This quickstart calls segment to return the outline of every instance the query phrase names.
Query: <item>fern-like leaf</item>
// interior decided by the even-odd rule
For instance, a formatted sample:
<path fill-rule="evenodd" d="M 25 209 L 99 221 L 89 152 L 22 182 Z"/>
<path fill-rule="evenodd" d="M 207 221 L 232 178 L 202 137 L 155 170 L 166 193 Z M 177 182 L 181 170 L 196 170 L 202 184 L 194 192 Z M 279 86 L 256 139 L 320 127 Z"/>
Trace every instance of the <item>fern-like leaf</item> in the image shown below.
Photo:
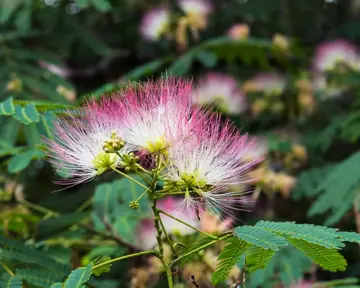
<path fill-rule="evenodd" d="M 212 282 L 214 286 L 225 280 L 242 255 L 244 254 L 247 246 L 246 242 L 233 237 L 227 240 L 227 244 L 221 252 L 218 258 L 218 263 L 215 271 L 212 276 Z"/>
<path fill-rule="evenodd" d="M 7 278 L 1 279 L 0 280 L 0 287 L 13 288 L 22 288 L 22 281 L 20 277 L 14 276 L 12 276 Z"/>
<path fill-rule="evenodd" d="M 235 233 L 238 238 L 256 246 L 263 247 L 261 248 L 277 251 L 279 250 L 279 246 L 284 246 L 288 245 L 287 241 L 283 238 L 272 233 L 262 228 L 254 226 L 243 226 L 235 228 Z"/>
<path fill-rule="evenodd" d="M 337 229 L 331 228 L 309 224 L 297 224 L 294 222 L 279 222 L 263 221 L 259 221 L 256 225 L 256 227 L 259 227 L 281 235 L 285 235 L 291 238 L 304 240 L 304 241 L 322 246 L 329 248 L 340 248 L 345 246 L 339 238 L 338 240 Z"/>
<path fill-rule="evenodd" d="M 287 237 L 288 242 L 301 251 L 315 263 L 321 267 L 327 270 L 335 272 L 338 271 L 345 271 L 347 263 L 343 256 L 335 249 L 331 249 L 315 244 L 304 241 L 304 240 Z"/>
<path fill-rule="evenodd" d="M 360 152 L 357 152 L 342 162 L 335 166 L 322 182 L 318 188 L 322 193 L 314 203 L 308 212 L 309 216 L 325 213 L 327 211 L 331 211 L 330 217 L 336 214 L 336 217 L 332 217 L 330 221 L 325 222 L 329 225 L 336 223 L 352 206 L 356 193 L 356 188 L 360 181 L 360 176 L 358 172 L 360 168 Z M 342 213 L 336 213 L 339 209 Z"/>
<path fill-rule="evenodd" d="M 265 268 L 276 252 L 274 250 L 266 249 L 256 246 L 250 246 L 246 251 L 246 270 L 249 272 L 253 272 L 259 269 L 264 268 Z"/>
<path fill-rule="evenodd" d="M 352 242 L 360 244 L 360 234 L 353 232 L 338 232 L 337 234 L 341 241 L 348 242 Z"/>
<path fill-rule="evenodd" d="M 42 270 L 34 269 L 16 269 L 16 275 L 23 280 L 24 280 L 30 284 L 34 285 L 38 287 L 47 288 L 53 283 L 62 279 L 62 272 L 60 275 L 54 272 Z"/>

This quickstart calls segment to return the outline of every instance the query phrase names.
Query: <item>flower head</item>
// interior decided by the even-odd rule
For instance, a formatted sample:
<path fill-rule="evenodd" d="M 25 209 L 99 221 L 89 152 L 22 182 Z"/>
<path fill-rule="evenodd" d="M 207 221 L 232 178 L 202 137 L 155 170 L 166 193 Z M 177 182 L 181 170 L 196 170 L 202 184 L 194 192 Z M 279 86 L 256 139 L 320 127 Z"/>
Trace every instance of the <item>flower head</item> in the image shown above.
<path fill-rule="evenodd" d="M 314 89 L 316 92 L 320 92 L 321 98 L 325 99 L 332 98 L 337 98 L 341 96 L 345 91 L 346 93 L 347 87 L 344 85 L 338 85 L 329 81 L 324 74 L 320 73 L 316 73 L 313 78 L 313 83 Z"/>
<path fill-rule="evenodd" d="M 166 152 L 167 148 L 177 141 L 190 136 L 200 124 L 203 112 L 199 109 L 193 106 L 191 100 L 191 82 L 184 80 L 177 80 L 172 78 L 155 81 L 149 81 L 142 85 L 131 87 L 116 97 L 114 101 L 109 102 L 107 108 L 116 120 L 117 125 L 121 138 L 125 139 L 128 144 L 133 146 L 135 150 L 141 150 L 151 152 Z"/>
<path fill-rule="evenodd" d="M 336 40 L 334 41 L 326 42 L 318 46 L 313 61 L 314 68 L 316 72 L 329 72 L 341 67 L 340 65 L 345 65 L 345 66 L 355 70 L 360 70 L 360 58 L 359 52 L 356 46 L 349 42 L 345 40 Z"/>
<path fill-rule="evenodd" d="M 232 39 L 237 40 L 247 39 L 250 33 L 250 29 L 248 25 L 246 24 L 235 24 L 229 29 L 228 34 Z"/>
<path fill-rule="evenodd" d="M 158 7 L 150 10 L 145 14 L 142 20 L 140 27 L 140 31 L 143 37 L 147 40 L 151 41 L 155 41 L 161 38 L 167 31 L 169 27 L 170 23 L 170 11 L 165 7 Z"/>
<path fill-rule="evenodd" d="M 178 199 L 171 197 L 166 198 L 162 199 L 157 202 L 157 208 L 162 210 L 174 216 L 195 227 L 199 228 L 200 224 L 195 214 L 196 213 L 191 213 L 178 209 L 180 202 Z M 157 232 L 155 228 L 153 223 L 153 219 L 144 219 L 140 224 L 138 228 L 138 243 L 137 245 L 143 249 L 153 249 L 157 242 L 156 237 Z M 175 220 L 165 215 L 161 214 L 161 218 L 168 233 L 173 234 L 187 235 L 195 232 L 194 230 Z"/>
<path fill-rule="evenodd" d="M 186 14 L 191 15 L 198 15 L 205 16 L 209 14 L 213 11 L 212 3 L 208 0 L 178 0 L 178 4 L 180 7 Z"/>
<path fill-rule="evenodd" d="M 61 181 L 59 183 L 73 185 L 87 181 L 111 168 L 115 168 L 119 162 L 119 157 L 114 153 L 107 153 L 104 148 L 106 141 L 113 141 L 119 153 L 124 153 L 131 148 L 124 144 L 121 139 L 117 138 L 114 124 L 110 119 L 101 113 L 101 109 L 95 102 L 87 105 L 80 113 L 79 117 L 70 111 L 67 117 L 59 117 L 54 124 L 53 140 L 49 139 L 45 140 L 49 150 L 48 155 L 52 164 L 56 166 L 58 171 L 69 175 L 73 178 Z"/>
<path fill-rule="evenodd" d="M 199 104 L 203 105 L 207 105 L 213 103 L 217 104 L 220 110 L 229 114 L 238 114 L 244 112 L 247 108 L 245 95 L 238 89 L 236 79 L 228 75 L 219 73 L 208 73 L 200 79 L 198 83 L 198 87 L 193 93 L 193 101 Z"/>
<path fill-rule="evenodd" d="M 230 192 L 229 187 L 249 181 L 247 173 L 255 164 L 259 162 L 259 158 L 248 162 L 245 157 L 247 152 L 253 143 L 247 140 L 247 136 L 242 136 L 232 124 L 228 121 L 222 123 L 219 115 L 214 114 L 208 121 L 202 131 L 197 134 L 197 136 L 187 141 L 179 141 L 168 150 L 169 165 L 163 176 L 166 180 L 168 189 L 184 191 L 185 197 L 183 203 L 184 207 L 197 210 L 199 206 L 205 206 L 211 211 L 218 212 L 218 208 L 224 210 L 227 214 L 231 208 L 236 208 L 241 202 L 241 197 L 244 191 L 236 192 Z"/>

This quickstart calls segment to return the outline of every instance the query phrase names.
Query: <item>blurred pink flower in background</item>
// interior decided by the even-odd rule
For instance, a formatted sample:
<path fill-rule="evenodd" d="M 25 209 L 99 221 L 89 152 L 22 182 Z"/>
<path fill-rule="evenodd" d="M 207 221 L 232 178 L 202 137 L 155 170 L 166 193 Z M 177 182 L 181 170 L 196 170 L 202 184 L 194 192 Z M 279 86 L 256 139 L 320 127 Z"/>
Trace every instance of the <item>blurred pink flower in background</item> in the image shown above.
<path fill-rule="evenodd" d="M 213 8 L 212 3 L 208 0 L 178 0 L 178 4 L 180 7 L 184 12 L 185 13 L 189 15 L 197 15 L 206 16 L 212 12 Z"/>
<path fill-rule="evenodd" d="M 157 7 L 150 10 L 144 15 L 140 27 L 140 32 L 144 39 L 151 41 L 155 41 L 158 40 L 167 33 L 169 28 L 170 22 L 170 12 L 167 7 L 161 6 L 162 7 Z"/>
<path fill-rule="evenodd" d="M 320 73 L 316 73 L 313 77 L 313 83 L 314 91 L 316 92 L 320 92 L 321 98 L 326 99 L 331 98 L 335 98 L 341 96 L 345 91 L 346 93 L 347 87 L 345 86 L 341 86 L 330 83 L 330 82 L 326 77 L 326 76 Z"/>
<path fill-rule="evenodd" d="M 220 110 L 229 114 L 239 114 L 243 112 L 247 109 L 246 97 L 242 91 L 237 87 L 237 82 L 235 78 L 229 75 L 225 74 L 212 72 L 205 75 L 199 79 L 197 89 L 194 89 L 193 96 L 194 102 L 203 105 L 216 104 Z"/>
<path fill-rule="evenodd" d="M 357 47 L 350 42 L 349 41 L 340 39 L 341 40 L 337 40 L 326 42 L 321 44 L 317 47 L 313 61 L 313 65 L 316 72 L 321 72 L 332 71 L 339 67 L 339 64 L 343 64 L 352 69 L 356 70 L 360 70 L 360 55 Z"/>
<path fill-rule="evenodd" d="M 266 95 L 279 95 L 283 93 L 286 87 L 286 80 L 283 76 L 279 74 L 274 72 L 269 72 L 271 73 L 260 73 L 256 75 L 251 79 L 244 83 L 243 89 L 247 92 L 261 92 L 265 94 Z"/>
<path fill-rule="evenodd" d="M 235 40 L 247 39 L 250 33 L 250 29 L 248 25 L 246 24 L 235 24 L 229 29 L 228 34 L 231 38 Z"/>

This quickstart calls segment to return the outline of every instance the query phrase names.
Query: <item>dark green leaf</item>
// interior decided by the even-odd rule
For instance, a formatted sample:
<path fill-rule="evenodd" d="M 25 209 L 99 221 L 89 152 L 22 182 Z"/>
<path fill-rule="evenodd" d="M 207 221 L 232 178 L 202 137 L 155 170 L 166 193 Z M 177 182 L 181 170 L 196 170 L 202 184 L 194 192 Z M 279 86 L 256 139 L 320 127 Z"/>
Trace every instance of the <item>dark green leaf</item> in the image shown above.
<path fill-rule="evenodd" d="M 8 171 L 11 173 L 16 173 L 21 171 L 27 167 L 30 163 L 32 159 L 36 159 L 41 158 L 45 156 L 43 152 L 39 150 L 34 148 L 30 148 L 30 149 L 19 153 L 11 158 L 8 164 Z"/>
<path fill-rule="evenodd" d="M 74 270 L 71 273 L 68 277 L 64 284 L 64 288 L 85 288 L 86 286 L 84 285 L 90 278 L 92 270 L 93 264 L 91 263 L 85 267 L 81 267 Z"/>

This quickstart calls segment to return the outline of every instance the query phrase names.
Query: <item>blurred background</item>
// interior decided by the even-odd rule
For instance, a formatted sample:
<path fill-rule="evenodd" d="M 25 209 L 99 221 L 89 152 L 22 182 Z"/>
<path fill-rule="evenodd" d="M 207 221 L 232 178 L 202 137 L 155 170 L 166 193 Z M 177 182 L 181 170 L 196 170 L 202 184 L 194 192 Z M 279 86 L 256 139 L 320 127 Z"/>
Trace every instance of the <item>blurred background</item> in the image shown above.
<path fill-rule="evenodd" d="M 153 248 L 155 237 L 146 204 L 135 213 L 127 205 L 142 192 L 125 179 L 118 179 L 110 172 L 88 183 L 65 189 L 52 182 L 68 175 L 57 175 L 56 170 L 47 162 L 41 138 L 51 136 L 52 121 L 68 107 L 76 107 L 86 100 L 112 93 L 130 82 L 172 74 L 194 79 L 194 103 L 213 108 L 233 120 L 242 132 L 257 138 L 258 143 L 248 154 L 249 158 L 263 156 L 265 161 L 252 172 L 256 180 L 247 187 L 233 187 L 244 190 L 243 210 L 229 217 L 222 217 L 203 212 L 199 221 L 179 212 L 179 217 L 209 232 L 224 232 L 233 225 L 252 224 L 261 219 L 327 225 L 344 230 L 360 232 L 360 155 L 358 151 L 360 132 L 360 0 L 165 0 L 161 1 L 129 0 L 0 0 L 0 262 L 11 268 L 19 286 L 6 286 L 10 276 L 0 264 L 0 287 L 47 287 L 63 278 L 67 271 L 104 256 L 116 257 L 135 250 Z M 246 276 L 246 287 L 356 287 L 360 274 L 360 251 L 356 243 L 343 250 L 349 265 L 346 272 L 331 273 L 323 271 L 290 247 L 278 253 L 268 267 Z M 91 280 L 88 287 L 166 287 L 159 262 L 149 257 L 114 264 L 111 271 Z M 202 251 L 176 273 L 176 287 L 212 287 L 210 281 L 221 246 Z M 166 224 L 173 237 L 183 243 L 193 243 L 200 236 L 169 220 Z M 216 287 L 242 287 L 242 263 L 238 264 L 227 282 Z M 171 198 L 161 203 L 165 211 L 174 212 L 178 199 Z M 33 245 L 45 253 L 29 256 L 24 252 L 24 245 Z M 8 250 L 9 238 L 19 247 Z M 55 258 L 57 265 L 49 263 Z"/>

